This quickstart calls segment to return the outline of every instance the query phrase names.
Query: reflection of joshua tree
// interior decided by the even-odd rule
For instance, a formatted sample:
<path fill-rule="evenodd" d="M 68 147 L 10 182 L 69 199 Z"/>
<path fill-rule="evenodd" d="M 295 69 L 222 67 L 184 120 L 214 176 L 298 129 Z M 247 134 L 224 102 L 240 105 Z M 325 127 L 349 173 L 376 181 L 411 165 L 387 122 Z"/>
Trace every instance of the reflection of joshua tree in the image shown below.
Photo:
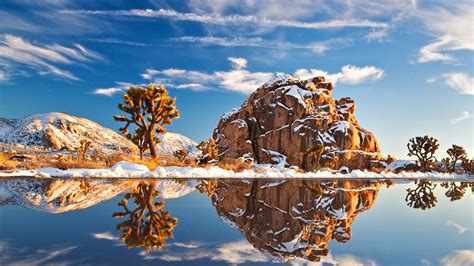
<path fill-rule="evenodd" d="M 434 184 L 430 181 L 420 180 L 417 184 L 416 189 L 407 189 L 407 195 L 405 199 L 407 203 L 407 205 L 416 209 L 421 208 L 422 210 L 429 209 L 435 206 L 437 201 L 436 197 L 433 192 L 433 191 L 437 184 Z"/>
<path fill-rule="evenodd" d="M 136 188 L 129 193 L 125 194 L 124 198 L 118 205 L 123 207 L 124 212 L 118 212 L 113 214 L 113 218 L 123 218 L 127 216 L 129 219 L 118 224 L 117 229 L 122 231 L 121 238 L 126 243 L 128 247 L 145 247 L 148 252 L 153 249 L 160 250 L 165 244 L 165 240 L 173 236 L 173 230 L 177 223 L 177 218 L 170 218 L 170 212 L 163 210 L 165 203 L 161 201 L 153 202 L 159 196 L 159 192 L 155 188 L 155 182 L 146 183 L 141 181 Z M 133 199 L 136 206 L 135 210 L 130 210 L 127 205 L 129 199 Z"/>
<path fill-rule="evenodd" d="M 458 185 L 454 182 L 445 182 L 441 184 L 442 187 L 447 189 L 445 193 L 445 194 L 451 201 L 455 201 L 461 199 L 464 195 L 468 186 L 467 183 L 460 183 L 460 185 Z"/>
<path fill-rule="evenodd" d="M 206 194 L 211 197 L 212 196 L 215 194 L 217 188 L 218 182 L 217 180 L 211 180 L 213 179 L 206 180 L 202 179 L 196 186 L 196 189 L 199 190 L 200 193 L 205 194 Z"/>

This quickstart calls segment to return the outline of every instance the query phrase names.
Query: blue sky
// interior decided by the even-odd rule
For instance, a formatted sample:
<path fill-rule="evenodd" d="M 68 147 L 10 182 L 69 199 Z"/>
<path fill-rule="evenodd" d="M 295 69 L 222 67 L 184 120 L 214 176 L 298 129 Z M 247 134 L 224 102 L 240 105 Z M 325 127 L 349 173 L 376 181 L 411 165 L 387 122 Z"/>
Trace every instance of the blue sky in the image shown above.
<path fill-rule="evenodd" d="M 384 153 L 406 158 L 406 144 L 409 138 L 417 135 L 428 134 L 438 138 L 441 144 L 438 156 L 443 157 L 448 146 L 455 144 L 464 146 L 471 157 L 473 149 L 474 39 L 474 6 L 472 1 L 384 1 L 342 0 L 329 2 L 316 0 L 290 1 L 262 0 L 232 1 L 204 0 L 200 1 L 86 1 L 49 0 L 43 1 L 5 0 L 0 3 L 0 117 L 17 118 L 33 113 L 58 111 L 90 119 L 116 130 L 120 125 L 112 119 L 124 88 L 131 84 L 146 84 L 153 82 L 164 83 L 176 100 L 182 115 L 168 130 L 184 134 L 198 141 L 209 137 L 221 114 L 241 104 L 256 87 L 277 72 L 296 73 L 304 77 L 323 73 L 336 84 L 333 93 L 336 98 L 350 96 L 356 100 L 356 115 L 361 125 L 375 133 Z"/>

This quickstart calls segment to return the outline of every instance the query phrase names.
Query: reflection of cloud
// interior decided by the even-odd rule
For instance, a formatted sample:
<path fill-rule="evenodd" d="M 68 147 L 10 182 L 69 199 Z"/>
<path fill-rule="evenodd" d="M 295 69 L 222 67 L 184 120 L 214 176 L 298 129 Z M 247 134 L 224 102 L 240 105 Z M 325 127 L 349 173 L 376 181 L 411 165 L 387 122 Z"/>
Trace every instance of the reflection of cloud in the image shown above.
<path fill-rule="evenodd" d="M 420 263 L 423 265 L 430 266 L 431 264 L 431 262 L 427 259 L 420 259 Z"/>
<path fill-rule="evenodd" d="M 118 237 L 114 236 L 110 233 L 109 232 L 106 232 L 102 233 L 93 233 L 92 236 L 97 239 L 114 240 L 121 240 Z"/>
<path fill-rule="evenodd" d="M 441 261 L 441 265 L 446 266 L 455 266 L 470 265 L 474 265 L 474 250 L 456 250 L 451 253 L 443 258 Z"/>
<path fill-rule="evenodd" d="M 171 243 L 167 245 L 167 249 L 163 250 L 158 253 L 142 251 L 138 254 L 145 260 L 158 260 L 170 262 L 185 261 L 191 261 L 204 259 L 232 264 L 242 264 L 254 262 L 268 262 L 275 261 L 275 258 L 269 257 L 265 255 L 256 249 L 245 240 L 238 241 L 211 246 L 196 242 L 185 243 L 177 242 Z M 377 265 L 375 261 L 368 259 L 363 259 L 350 254 L 344 254 L 333 256 L 330 254 L 322 257 L 320 262 L 313 262 L 298 258 L 288 261 L 291 265 L 340 265 L 344 266 L 363 265 L 368 265 L 373 266 Z M 182 249 L 170 251 L 169 248 L 173 246 L 182 248 Z"/>
<path fill-rule="evenodd" d="M 239 241 L 222 244 L 215 247 L 205 247 L 201 244 L 197 244 L 193 242 L 189 243 L 182 243 L 176 242 L 171 244 L 170 246 L 174 246 L 186 248 L 185 250 L 181 249 L 176 252 L 172 252 L 160 251 L 159 255 L 155 255 L 152 253 L 140 252 L 139 255 L 143 256 L 144 260 L 180 261 L 190 261 L 202 259 L 209 259 L 213 261 L 218 261 L 235 264 L 239 264 L 249 262 L 268 262 L 270 259 L 252 247 L 247 241 L 243 240 Z"/>
<path fill-rule="evenodd" d="M 60 257 L 68 255 L 75 249 L 78 248 L 75 246 L 68 246 L 64 247 L 52 248 L 47 250 L 43 249 L 36 250 L 34 251 L 23 248 L 18 248 L 10 246 L 7 242 L 0 242 L 0 265 L 27 265 L 31 266 L 48 264 L 61 265 L 70 265 L 75 264 L 71 261 L 60 261 Z"/>
<path fill-rule="evenodd" d="M 469 229 L 451 220 L 448 220 L 446 224 L 447 226 L 451 226 L 451 227 L 455 228 L 458 233 L 458 234 L 462 234 L 466 231 L 469 230 Z"/>

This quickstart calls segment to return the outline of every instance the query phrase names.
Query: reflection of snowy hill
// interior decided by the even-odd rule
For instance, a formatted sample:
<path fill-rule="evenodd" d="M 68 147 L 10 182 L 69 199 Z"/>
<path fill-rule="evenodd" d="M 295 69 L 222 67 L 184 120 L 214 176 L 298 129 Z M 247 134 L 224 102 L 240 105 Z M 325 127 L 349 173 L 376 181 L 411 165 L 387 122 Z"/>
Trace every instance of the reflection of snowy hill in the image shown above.
<path fill-rule="evenodd" d="M 0 181 L 0 205 L 20 205 L 27 208 L 39 211 L 51 213 L 61 213 L 91 207 L 103 201 L 108 200 L 135 187 L 141 181 L 137 180 L 94 180 L 90 179 L 84 180 L 44 179 L 10 179 Z M 160 180 L 156 181 L 157 190 L 161 192 L 161 198 L 170 199 L 181 197 L 195 190 L 193 181 L 188 181 L 184 186 L 172 180 Z"/>

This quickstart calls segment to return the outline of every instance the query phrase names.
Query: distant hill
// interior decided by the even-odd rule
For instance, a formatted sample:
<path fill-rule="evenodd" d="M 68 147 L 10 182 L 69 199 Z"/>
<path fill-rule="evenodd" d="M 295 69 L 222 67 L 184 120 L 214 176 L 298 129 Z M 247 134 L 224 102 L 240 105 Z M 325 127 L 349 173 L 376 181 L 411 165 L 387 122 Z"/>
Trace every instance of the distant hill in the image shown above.
<path fill-rule="evenodd" d="M 34 149 L 53 151 L 62 149 L 67 150 L 72 150 L 77 147 L 82 139 L 86 139 L 92 142 L 91 147 L 99 150 L 105 153 L 110 153 L 121 150 L 125 152 L 136 152 L 136 146 L 129 140 L 115 131 L 104 127 L 90 120 L 69 115 L 62 113 L 53 112 L 49 113 L 36 114 L 25 117 L 21 119 L 10 119 L 0 118 L 0 143 L 15 146 L 19 148 Z M 196 144 L 193 140 L 179 134 L 170 132 L 160 136 L 161 142 L 157 147 L 158 154 L 163 155 L 171 156 L 175 150 L 184 147 L 192 153 L 197 153 Z"/>

